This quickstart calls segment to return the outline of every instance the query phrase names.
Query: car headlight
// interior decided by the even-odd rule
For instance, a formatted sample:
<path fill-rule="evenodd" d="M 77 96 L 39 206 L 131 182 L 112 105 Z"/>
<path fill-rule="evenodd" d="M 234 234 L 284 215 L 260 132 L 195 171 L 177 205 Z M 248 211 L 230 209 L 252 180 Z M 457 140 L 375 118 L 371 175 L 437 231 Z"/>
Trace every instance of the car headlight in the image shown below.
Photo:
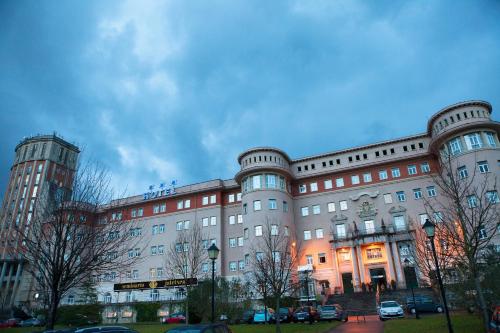
<path fill-rule="evenodd" d="M 381 310 L 382 315 L 383 314 L 384 314 L 388 313 L 384 310 Z"/>

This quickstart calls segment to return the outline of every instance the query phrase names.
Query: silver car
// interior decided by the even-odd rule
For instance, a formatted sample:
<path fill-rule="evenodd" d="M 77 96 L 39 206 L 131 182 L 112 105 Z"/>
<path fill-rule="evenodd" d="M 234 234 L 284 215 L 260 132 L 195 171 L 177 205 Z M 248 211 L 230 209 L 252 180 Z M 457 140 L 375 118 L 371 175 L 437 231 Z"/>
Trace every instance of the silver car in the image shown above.
<path fill-rule="evenodd" d="M 385 302 L 381 302 L 379 308 L 378 306 L 379 319 L 382 321 L 392 318 L 404 318 L 404 312 L 401 306 L 397 302 L 393 301 L 383 301 Z"/>
<path fill-rule="evenodd" d="M 348 321 L 348 316 L 347 311 L 342 308 L 339 304 L 334 304 L 332 305 L 326 305 L 321 308 L 320 313 L 320 320 L 322 321 L 326 320 L 330 321 L 335 320 L 344 321 Z"/>

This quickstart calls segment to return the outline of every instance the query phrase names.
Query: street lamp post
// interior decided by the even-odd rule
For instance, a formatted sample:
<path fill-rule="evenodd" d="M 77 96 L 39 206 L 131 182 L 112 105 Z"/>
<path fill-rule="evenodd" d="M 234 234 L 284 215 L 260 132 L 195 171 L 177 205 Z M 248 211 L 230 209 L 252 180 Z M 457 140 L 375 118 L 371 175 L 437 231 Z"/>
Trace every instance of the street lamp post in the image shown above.
<path fill-rule="evenodd" d="M 420 319 L 420 317 L 418 313 L 417 306 L 414 293 L 413 284 L 410 285 L 410 286 L 412 294 L 413 301 L 415 313 L 415 317 L 416 319 Z M 404 262 L 408 268 L 409 266 L 410 268 L 410 261 L 407 257 L 406 259 L 405 257 Z"/>
<path fill-rule="evenodd" d="M 430 241 L 436 269 L 436 273 L 438 280 L 439 285 L 445 311 L 447 321 L 448 331 L 449 333 L 453 333 L 453 329 L 452 327 L 448 309 L 445 292 L 440 272 L 438 260 L 437 256 L 434 242 L 435 228 L 435 224 L 428 219 L 427 219 L 423 226 L 423 228 L 427 235 Z"/>
<path fill-rule="evenodd" d="M 217 259 L 219 252 L 219 250 L 215 244 L 213 244 L 209 247 L 208 252 L 209 259 L 213 260 L 212 261 L 212 291 L 211 310 L 211 322 L 214 323 L 215 317 L 215 260 Z"/>

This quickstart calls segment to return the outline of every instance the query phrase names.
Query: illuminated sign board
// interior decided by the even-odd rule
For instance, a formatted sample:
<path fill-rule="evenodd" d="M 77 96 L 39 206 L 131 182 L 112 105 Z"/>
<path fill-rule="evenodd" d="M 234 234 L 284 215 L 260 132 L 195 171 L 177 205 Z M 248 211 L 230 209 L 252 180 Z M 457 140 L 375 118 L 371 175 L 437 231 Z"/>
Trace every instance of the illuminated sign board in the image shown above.
<path fill-rule="evenodd" d="M 140 290 L 151 289 L 160 289 L 176 287 L 188 285 L 197 285 L 197 278 L 189 278 L 187 279 L 180 279 L 162 280 L 154 281 L 136 282 L 126 283 L 114 284 L 114 291 Z"/>
<path fill-rule="evenodd" d="M 147 200 L 176 194 L 175 188 L 177 184 L 177 180 L 172 180 L 169 187 L 168 187 L 166 183 L 160 183 L 156 189 L 155 185 L 149 185 L 148 191 L 143 194 L 143 200 Z"/>

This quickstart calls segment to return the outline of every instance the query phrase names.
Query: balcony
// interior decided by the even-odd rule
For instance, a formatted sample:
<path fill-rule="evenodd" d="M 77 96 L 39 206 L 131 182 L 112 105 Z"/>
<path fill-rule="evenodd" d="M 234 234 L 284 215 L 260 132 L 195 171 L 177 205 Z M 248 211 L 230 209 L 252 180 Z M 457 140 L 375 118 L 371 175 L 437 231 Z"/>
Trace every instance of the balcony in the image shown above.
<path fill-rule="evenodd" d="M 331 234 L 332 238 L 329 242 L 335 243 L 339 246 L 353 246 L 355 241 L 358 243 L 367 243 L 379 241 L 385 242 L 393 239 L 402 240 L 409 238 L 409 233 L 414 229 L 407 223 L 397 225 L 393 224 L 368 228 L 362 227 L 355 230 L 351 230 L 342 233 L 338 233 L 335 231 Z"/>

